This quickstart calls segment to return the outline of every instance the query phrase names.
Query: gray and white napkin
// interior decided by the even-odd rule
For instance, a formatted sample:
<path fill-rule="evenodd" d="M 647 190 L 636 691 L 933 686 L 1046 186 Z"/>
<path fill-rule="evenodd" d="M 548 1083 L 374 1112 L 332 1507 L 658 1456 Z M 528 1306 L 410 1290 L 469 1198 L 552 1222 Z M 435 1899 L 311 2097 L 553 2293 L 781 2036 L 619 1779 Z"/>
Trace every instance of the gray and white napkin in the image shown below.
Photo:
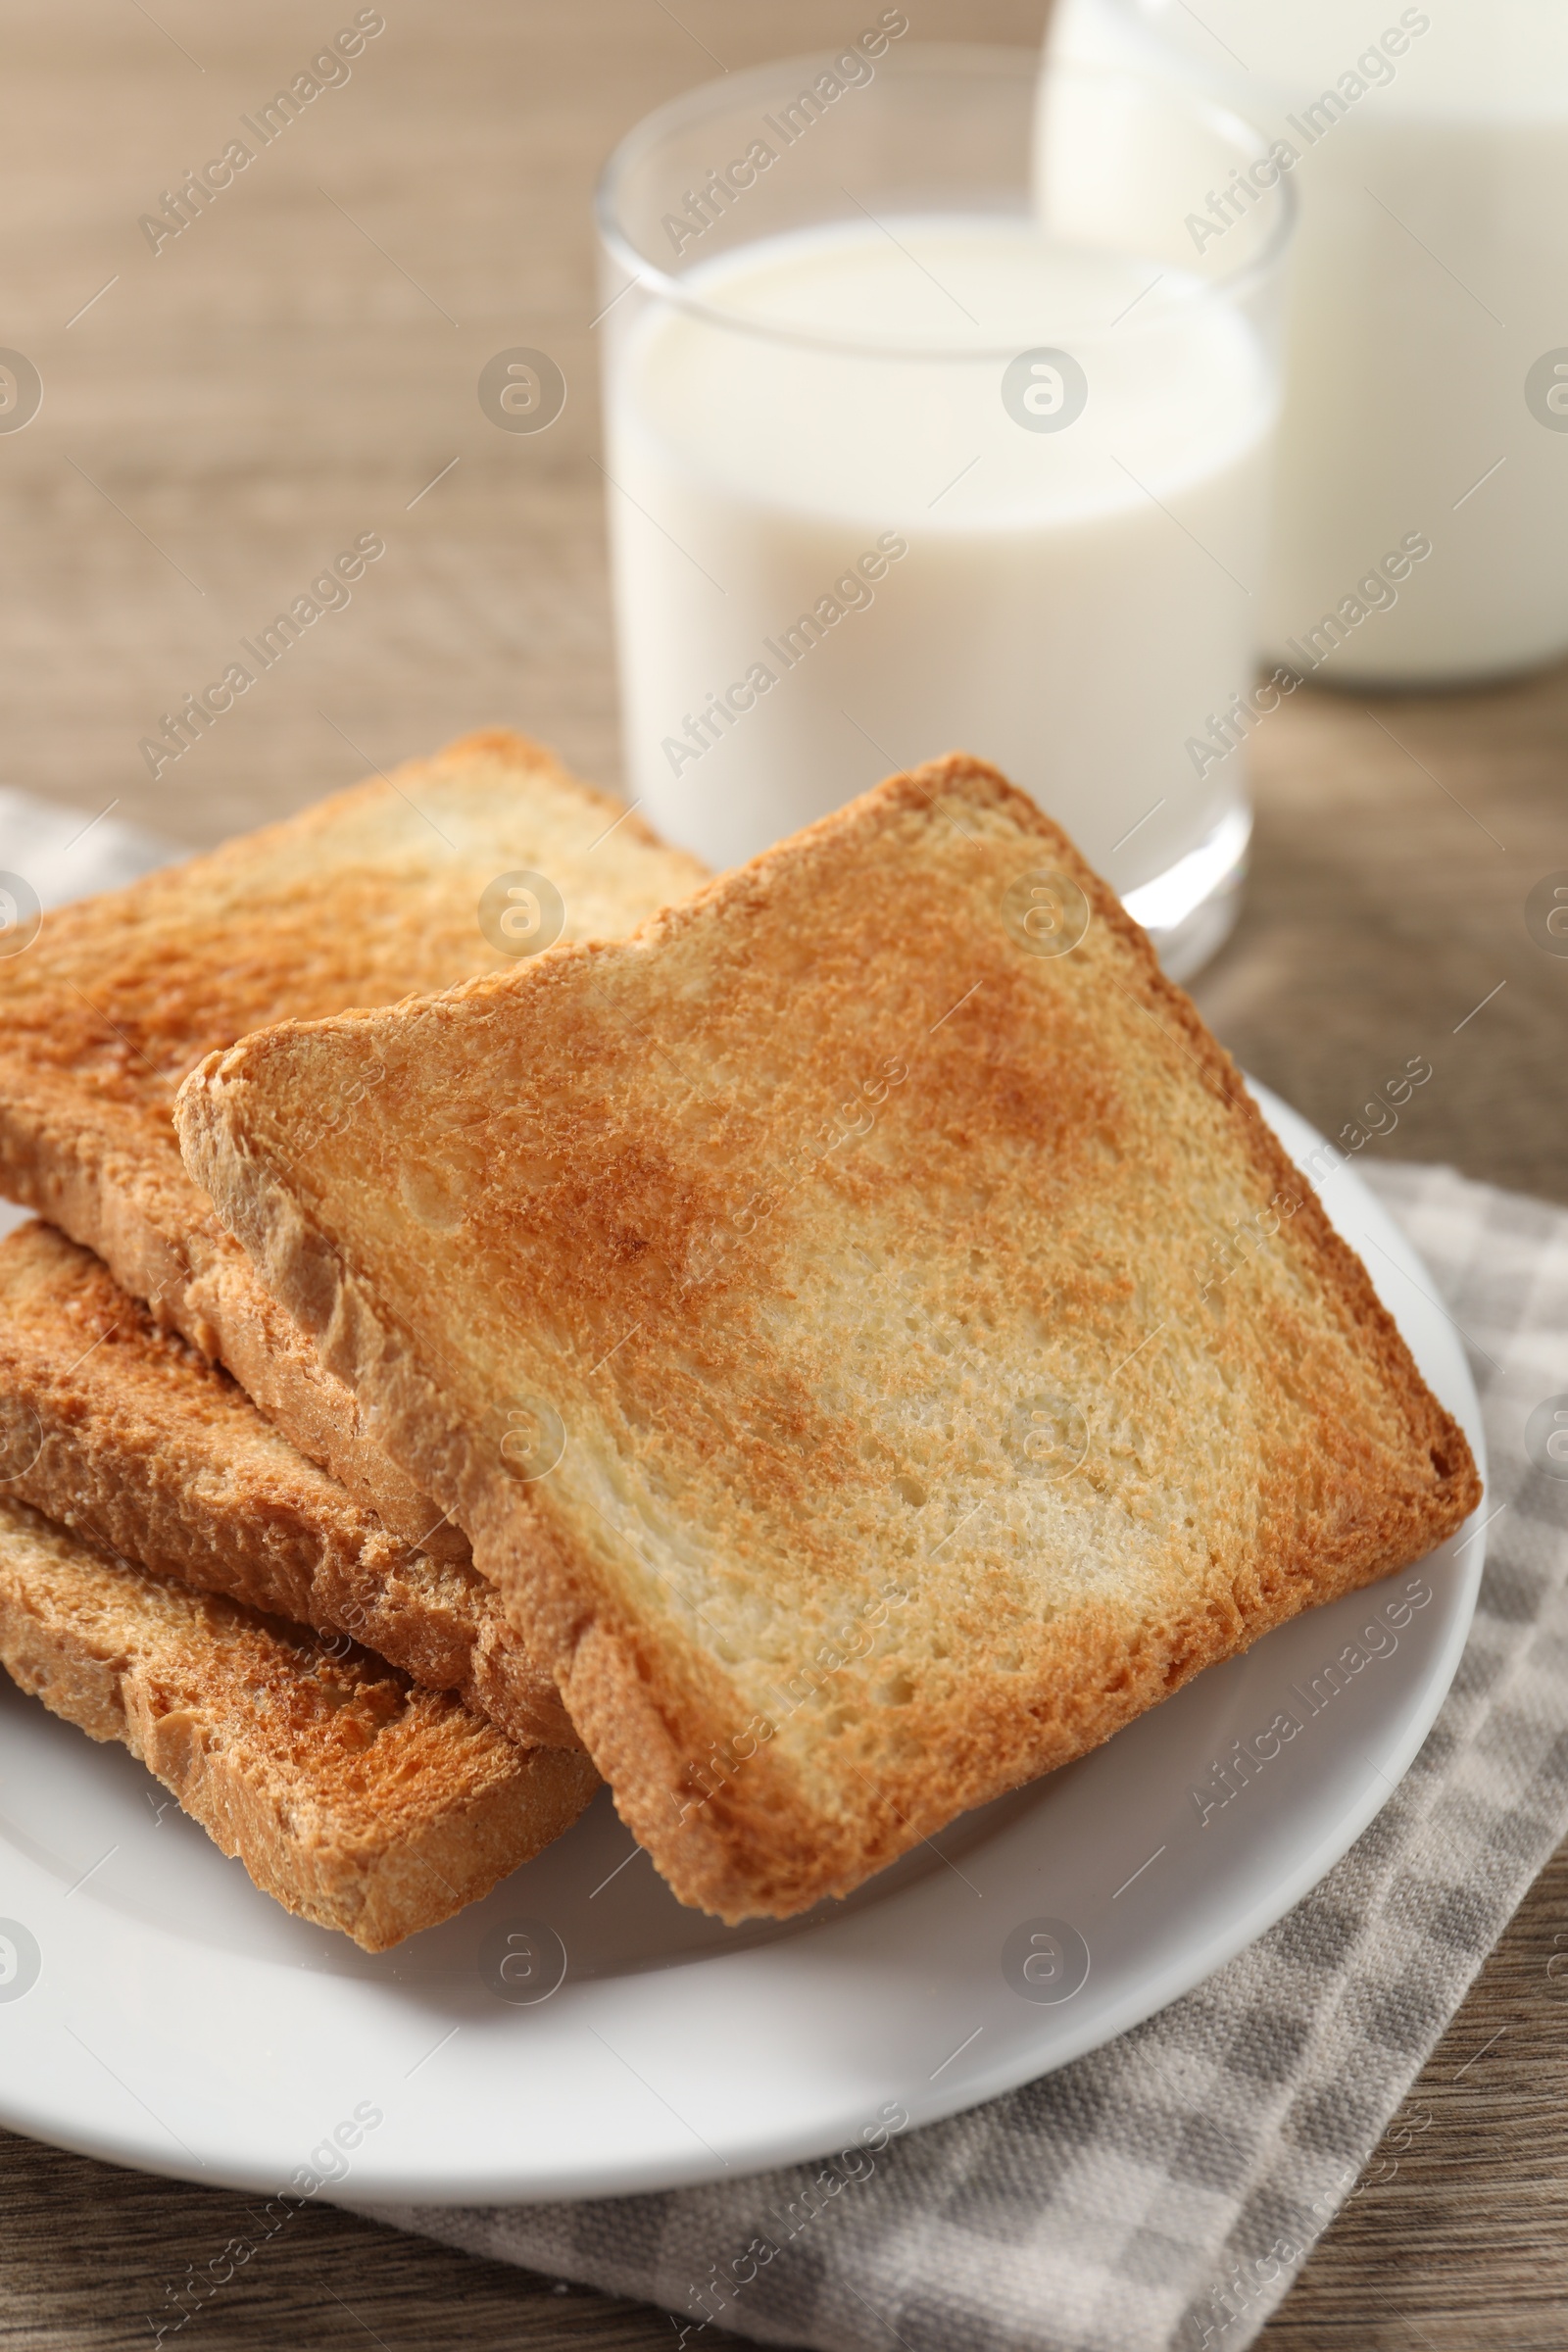
<path fill-rule="evenodd" d="M 150 832 L 115 816 L 116 802 L 97 813 L 45 802 L 15 787 L 0 785 L 0 870 L 18 877 L 41 907 L 50 907 L 122 885 L 187 853 Z"/>

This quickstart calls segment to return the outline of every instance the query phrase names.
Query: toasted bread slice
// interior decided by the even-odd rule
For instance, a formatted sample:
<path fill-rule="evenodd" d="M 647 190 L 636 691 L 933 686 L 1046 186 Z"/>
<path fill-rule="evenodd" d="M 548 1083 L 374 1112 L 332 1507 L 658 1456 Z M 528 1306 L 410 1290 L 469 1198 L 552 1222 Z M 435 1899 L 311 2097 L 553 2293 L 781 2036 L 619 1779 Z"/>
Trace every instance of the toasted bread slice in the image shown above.
<path fill-rule="evenodd" d="M 358 1647 L 333 1657 L 303 1630 L 116 1561 L 23 1504 L 0 1498 L 0 1661 L 20 1687 L 98 1740 L 119 1740 L 140 1758 L 225 1853 L 239 1858 L 257 1885 L 290 1910 L 379 1951 L 475 1900 L 562 1833 L 587 1802 L 598 1780 L 585 1756 L 552 1748 L 520 1749 L 453 1698 L 420 1689 Z"/>
<path fill-rule="evenodd" d="M 612 946 L 568 948 L 437 1001 L 271 1030 L 213 1058 L 185 1084 L 176 1115 L 190 1164 L 271 1286 L 360 1397 L 375 1436 L 466 1528 L 634 1830 L 679 1896 L 728 1918 L 790 1913 L 854 1885 L 961 1811 L 1066 1761 L 1283 1620 L 1419 1557 L 1459 1525 L 1479 1494 L 1465 1438 L 1429 1393 L 1373 1288 L 1142 933 L 1052 822 L 994 771 L 960 756 L 889 782 Z M 338 1136 L 305 1158 L 290 1139 L 313 1102 L 345 1100 L 381 1068 Z"/>
<path fill-rule="evenodd" d="M 120 1289 L 99 1259 L 36 1221 L 0 1242 L 0 1466 L 7 1492 L 80 1535 L 143 1566 L 324 1632 L 348 1634 L 429 1687 L 455 1691 L 515 1741 L 580 1747 L 554 1682 L 531 1662 L 493 1587 L 469 1564 L 432 1560 L 398 1542 L 327 1473 L 306 1459 L 255 1408 L 236 1384 Z"/>
<path fill-rule="evenodd" d="M 264 1293 L 182 1167 L 169 1117 L 177 1083 L 202 1055 L 264 1024 L 437 990 L 472 973 L 513 967 L 510 940 L 494 918 L 482 929 L 478 903 L 489 885 L 518 872 L 544 876 L 559 895 L 565 936 L 622 935 L 664 902 L 690 894 L 704 869 L 662 845 L 618 804 L 573 781 L 541 748 L 501 730 L 482 733 L 189 862 L 48 915 L 32 948 L 0 965 L 0 1194 L 36 1209 L 106 1261 L 122 1285 L 229 1371 L 305 1454 L 328 1469 L 404 1542 L 465 1557 L 467 1545 L 359 1428 L 354 1402 Z M 297 1131 L 296 1147 L 307 1153 L 340 1134 L 353 1105 L 323 1098 Z M 535 911 L 522 900 L 497 910 L 505 927 Z"/>

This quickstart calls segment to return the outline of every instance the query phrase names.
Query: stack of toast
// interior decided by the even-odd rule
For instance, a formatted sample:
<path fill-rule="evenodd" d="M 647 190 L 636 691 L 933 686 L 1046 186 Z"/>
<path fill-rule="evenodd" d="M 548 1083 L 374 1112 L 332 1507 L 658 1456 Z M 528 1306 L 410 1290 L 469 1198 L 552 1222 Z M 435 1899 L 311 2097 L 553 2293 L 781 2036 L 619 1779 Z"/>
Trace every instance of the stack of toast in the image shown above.
<path fill-rule="evenodd" d="M 561 929 L 622 932 L 702 881 L 702 871 L 518 736 L 481 734 L 214 854 L 49 916 L 29 952 L 0 967 L 0 1194 L 42 1214 L 0 1245 L 0 1659 L 22 1686 L 93 1736 L 127 1743 L 256 1881 L 291 1908 L 379 1949 L 478 1896 L 569 1825 L 599 1784 L 550 1675 L 536 1665 L 451 1522 L 368 1440 L 356 1403 L 263 1290 L 181 1163 L 170 1114 L 179 1079 L 204 1054 L 272 1020 L 389 1001 L 508 964 L 513 942 L 479 911 L 497 878 L 547 874 L 561 898 Z M 352 1106 L 323 1102 L 312 1123 L 322 1146 Z"/>
<path fill-rule="evenodd" d="M 1067 1760 L 1283 1620 L 1418 1558 L 1459 1526 L 1480 1494 L 1469 1447 L 1222 1053 L 1113 897 L 1029 799 L 960 755 L 905 775 L 715 882 L 515 738 L 490 734 L 191 865 L 53 918 L 0 987 L 0 1190 L 48 1218 L 0 1246 L 1 1657 L 17 1679 L 96 1736 L 124 1739 L 270 1892 L 375 1946 L 447 1914 L 558 1834 L 602 1778 L 676 1895 L 729 1920 L 792 1914 L 853 1887 L 958 1813 Z M 483 912 L 507 901 L 561 909 L 556 943 L 521 956 Z"/>

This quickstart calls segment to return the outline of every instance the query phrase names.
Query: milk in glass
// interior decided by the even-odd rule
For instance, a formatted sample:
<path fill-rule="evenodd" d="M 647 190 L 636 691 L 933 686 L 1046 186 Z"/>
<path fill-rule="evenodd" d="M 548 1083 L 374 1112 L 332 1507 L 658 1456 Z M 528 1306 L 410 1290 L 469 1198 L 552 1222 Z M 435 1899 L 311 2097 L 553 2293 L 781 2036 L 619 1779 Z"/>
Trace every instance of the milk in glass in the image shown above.
<path fill-rule="evenodd" d="M 1050 242 L 1022 215 L 854 214 L 718 253 L 685 272 L 681 302 L 650 306 L 625 332 L 608 382 L 607 456 L 631 794 L 662 833 L 721 866 L 740 860 L 901 767 L 959 747 L 994 761 L 1058 818 L 1142 918 L 1157 926 L 1235 862 L 1248 829 L 1238 760 L 1196 766 L 1186 747 L 1250 679 L 1276 397 L 1270 361 L 1250 320 L 1218 290 L 1167 264 Z"/>

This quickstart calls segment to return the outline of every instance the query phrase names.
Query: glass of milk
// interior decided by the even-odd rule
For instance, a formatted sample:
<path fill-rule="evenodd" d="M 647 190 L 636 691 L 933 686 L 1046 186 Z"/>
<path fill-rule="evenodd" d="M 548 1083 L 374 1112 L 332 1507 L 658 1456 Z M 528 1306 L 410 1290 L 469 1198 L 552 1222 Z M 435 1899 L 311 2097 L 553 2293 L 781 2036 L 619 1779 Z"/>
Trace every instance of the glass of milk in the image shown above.
<path fill-rule="evenodd" d="M 1456 683 L 1539 664 L 1568 652 L 1568 10 L 1560 1 L 1209 0 L 1196 13 L 1177 0 L 1061 0 L 1053 20 L 1050 59 L 1153 71 L 1237 108 L 1260 127 L 1258 155 L 1287 170 L 1301 197 L 1264 640 L 1272 655 L 1326 682 Z M 1251 195 L 1248 175 L 1195 186 L 1187 206 L 1190 249 L 1222 252 Z"/>
<path fill-rule="evenodd" d="M 915 46 L 895 9 L 844 50 L 725 76 L 645 120 L 611 158 L 598 196 L 605 258 L 606 458 L 629 790 L 659 830 L 721 867 L 741 860 L 896 771 L 958 747 L 990 760 L 1037 799 L 1114 886 L 1179 977 L 1213 952 L 1232 920 L 1250 824 L 1242 756 L 1219 757 L 1270 705 L 1252 686 L 1278 392 L 1277 313 L 1294 199 L 1282 176 L 1216 252 L 1195 253 L 1182 220 L 1192 180 L 1222 181 L 1257 155 L 1258 134 L 1203 97 L 1117 72 L 1066 73 L 1037 119 L 1038 57 L 1022 50 Z"/>

